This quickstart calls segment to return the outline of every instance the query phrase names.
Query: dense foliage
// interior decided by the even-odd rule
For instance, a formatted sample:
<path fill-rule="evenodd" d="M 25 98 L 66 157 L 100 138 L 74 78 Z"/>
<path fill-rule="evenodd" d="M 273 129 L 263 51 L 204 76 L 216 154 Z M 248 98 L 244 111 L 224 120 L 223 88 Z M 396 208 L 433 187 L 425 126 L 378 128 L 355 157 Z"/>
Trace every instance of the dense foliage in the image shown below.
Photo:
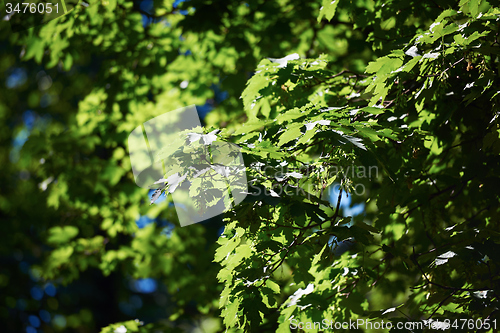
<path fill-rule="evenodd" d="M 290 332 L 293 323 L 302 322 L 307 333 L 326 330 L 306 323 L 322 322 L 341 323 L 357 319 L 391 322 L 396 332 L 396 322 L 458 323 L 454 330 L 475 332 L 480 330 L 455 319 L 489 320 L 491 326 L 499 319 L 500 267 L 500 180 L 499 57 L 500 4 L 492 0 L 374 1 L 370 0 L 307 2 L 297 0 L 259 1 L 156 1 L 94 0 L 82 3 L 66 15 L 35 28 L 14 32 L 6 19 L 0 22 L 0 118 L 2 264 L 0 271 L 2 332 L 57 332 L 158 332 Z M 207 134 L 220 127 L 217 141 L 237 144 L 243 153 L 250 193 L 244 201 L 219 218 L 180 228 L 170 197 L 151 206 L 147 190 L 136 186 L 127 152 L 127 137 L 138 125 L 165 112 L 193 104 L 199 104 Z M 364 204 L 363 214 L 348 217 L 345 201 Z M 430 326 L 412 331 L 431 331 Z M 358 331 L 375 331 L 361 326 Z M 144 288 L 148 281 L 156 288 Z"/>

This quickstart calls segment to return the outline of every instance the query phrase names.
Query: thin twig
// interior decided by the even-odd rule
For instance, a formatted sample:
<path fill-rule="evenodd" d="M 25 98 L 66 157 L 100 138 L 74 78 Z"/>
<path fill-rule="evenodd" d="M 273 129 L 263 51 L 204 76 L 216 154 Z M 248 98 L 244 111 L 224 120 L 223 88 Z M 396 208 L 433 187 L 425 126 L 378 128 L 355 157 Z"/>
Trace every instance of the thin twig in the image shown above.
<path fill-rule="evenodd" d="M 417 257 L 416 259 L 415 250 L 413 246 L 413 256 L 414 262 L 417 266 L 421 272 L 423 276 L 428 283 L 443 289 L 450 290 L 455 291 L 453 292 L 464 291 L 481 291 L 490 290 L 490 288 L 459 288 L 447 286 L 437 283 L 430 281 L 429 279 L 418 262 Z"/>

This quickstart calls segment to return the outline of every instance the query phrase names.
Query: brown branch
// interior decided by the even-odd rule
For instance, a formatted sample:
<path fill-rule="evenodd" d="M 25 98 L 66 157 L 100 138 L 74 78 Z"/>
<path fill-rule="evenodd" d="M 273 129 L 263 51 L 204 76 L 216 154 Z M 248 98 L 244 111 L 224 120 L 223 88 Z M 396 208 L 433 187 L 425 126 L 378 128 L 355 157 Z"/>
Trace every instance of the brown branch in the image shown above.
<path fill-rule="evenodd" d="M 461 59 L 454 63 L 449 67 L 447 68 L 443 71 L 439 73 L 436 73 L 423 76 L 421 77 L 430 78 L 428 77 L 433 77 L 442 75 L 452 68 L 456 66 L 456 65 L 466 59 L 464 58 L 466 57 L 462 57 Z M 420 74 L 419 76 L 421 76 Z"/>
<path fill-rule="evenodd" d="M 431 319 L 434 314 L 443 306 L 444 302 L 454 295 L 457 291 L 457 290 L 453 291 L 452 290 L 451 294 L 446 297 L 440 302 L 436 308 L 427 319 L 427 320 Z"/>
<path fill-rule="evenodd" d="M 455 291 L 453 292 L 455 293 L 459 291 L 481 291 L 490 290 L 490 288 L 460 288 L 447 286 L 431 281 L 427 276 L 418 262 L 417 257 L 416 259 L 415 250 L 413 246 L 413 253 L 412 257 L 413 261 L 417 266 L 421 272 L 423 276 L 428 283 L 443 289 Z"/>

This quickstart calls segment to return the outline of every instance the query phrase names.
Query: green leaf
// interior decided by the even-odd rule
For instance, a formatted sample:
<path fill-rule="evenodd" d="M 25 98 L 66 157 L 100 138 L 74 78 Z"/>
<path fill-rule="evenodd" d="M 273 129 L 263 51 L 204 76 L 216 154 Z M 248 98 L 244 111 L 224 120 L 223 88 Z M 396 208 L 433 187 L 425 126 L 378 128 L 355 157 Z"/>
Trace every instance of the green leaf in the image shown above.
<path fill-rule="evenodd" d="M 374 115 L 375 115 L 384 113 L 384 109 L 375 107 L 365 107 L 360 110 Z"/>
<path fill-rule="evenodd" d="M 281 113 L 277 116 L 276 120 L 278 124 L 283 124 L 281 123 L 287 122 L 298 119 L 299 118 L 304 117 L 308 114 L 304 112 L 302 112 L 300 108 L 295 108 L 282 113 Z"/>
<path fill-rule="evenodd" d="M 403 66 L 403 72 L 405 72 L 409 73 L 419 62 L 422 57 L 423 56 L 415 56 Z"/>
<path fill-rule="evenodd" d="M 390 73 L 400 68 L 403 63 L 402 56 L 394 54 L 379 58 L 374 62 L 370 62 L 367 67 L 365 73 L 376 73 L 379 77 Z"/>
<path fill-rule="evenodd" d="M 302 124 L 298 123 L 300 124 L 293 124 L 280 135 L 280 140 L 279 138 L 278 146 L 280 147 L 289 142 L 296 139 L 301 135 L 302 135 L 301 128 L 302 128 Z"/>
<path fill-rule="evenodd" d="M 237 131 L 234 132 L 234 135 L 239 135 L 253 132 L 254 131 L 259 130 L 264 127 L 267 126 L 265 125 L 271 122 L 269 121 L 263 121 L 257 120 L 259 121 L 254 121 L 245 123 L 243 126 L 239 127 Z"/>
<path fill-rule="evenodd" d="M 337 7 L 340 0 L 323 0 L 319 15 L 317 21 L 320 22 L 324 16 L 329 22 L 332 19 L 335 13 Z"/>
<path fill-rule="evenodd" d="M 280 294 L 280 286 L 276 283 L 270 279 L 267 279 L 265 285 L 269 288 L 276 294 Z"/>
<path fill-rule="evenodd" d="M 480 0 L 461 0 L 459 4 L 461 10 L 467 13 L 470 13 L 473 18 L 477 17 L 479 13 L 479 6 L 481 2 Z"/>
<path fill-rule="evenodd" d="M 256 249 L 259 253 L 260 252 L 266 249 L 270 249 L 271 251 L 276 252 L 280 251 L 283 247 L 283 244 L 275 240 L 267 240 L 256 245 Z"/>
<path fill-rule="evenodd" d="M 441 13 L 435 21 L 436 22 L 440 22 L 444 20 L 446 18 L 451 17 L 457 15 L 457 11 L 453 9 L 446 9 Z"/>
<path fill-rule="evenodd" d="M 32 58 L 34 58 L 37 63 L 40 63 L 42 59 L 44 51 L 44 40 L 40 39 L 33 38 L 28 44 L 26 50 L 26 52 L 24 56 L 24 59 L 28 60 Z"/>
<path fill-rule="evenodd" d="M 221 314 L 223 318 L 224 324 L 228 327 L 235 327 L 238 322 L 238 312 L 240 304 L 240 300 L 236 297 L 230 304 L 223 309 Z"/>
<path fill-rule="evenodd" d="M 67 53 L 66 56 L 64 63 L 64 69 L 67 71 L 69 71 L 71 68 L 73 64 L 73 58 L 71 54 L 69 53 Z"/>
<path fill-rule="evenodd" d="M 355 225 L 361 228 L 369 231 L 373 233 L 380 233 L 380 230 L 379 230 L 371 225 L 367 224 L 366 223 L 361 221 L 357 221 Z"/>
<path fill-rule="evenodd" d="M 65 226 L 63 227 L 52 227 L 49 231 L 49 235 L 47 241 L 52 244 L 57 244 L 66 243 L 70 240 L 78 235 L 79 231 L 77 227 L 73 226 Z"/>
<path fill-rule="evenodd" d="M 239 227 L 236 229 L 236 233 L 231 239 L 227 240 L 225 235 L 219 239 L 219 243 L 223 245 L 216 249 L 214 261 L 216 262 L 220 262 L 230 255 L 240 243 L 241 241 L 241 237 L 244 233 L 244 229 Z"/>

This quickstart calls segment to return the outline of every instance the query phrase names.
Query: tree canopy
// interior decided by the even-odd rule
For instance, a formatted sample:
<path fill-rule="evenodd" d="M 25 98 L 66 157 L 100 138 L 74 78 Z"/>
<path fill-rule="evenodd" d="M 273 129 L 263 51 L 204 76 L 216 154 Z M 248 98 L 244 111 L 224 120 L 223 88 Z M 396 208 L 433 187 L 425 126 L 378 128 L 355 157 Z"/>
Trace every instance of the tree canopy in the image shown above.
<path fill-rule="evenodd" d="M 498 331 L 500 280 L 500 163 L 499 54 L 500 4 L 493 0 L 382 1 L 378 0 L 170 1 L 89 0 L 80 2 L 65 15 L 28 27 L 21 13 L 5 14 L 0 22 L 0 160 L 0 208 L 2 238 L 0 275 L 2 332 L 219 332 L 428 331 L 450 329 L 466 332 Z M 169 191 L 150 206 L 152 191 L 135 185 L 127 140 L 133 130 L 155 116 L 196 104 L 205 133 L 214 133 L 215 143 L 236 145 L 242 153 L 249 190 L 245 199 L 222 215 L 181 228 Z M 365 324 L 355 327 L 334 326 L 358 321 Z M 200 184 L 193 201 L 207 188 Z M 215 200 L 203 204 L 215 207 Z"/>

